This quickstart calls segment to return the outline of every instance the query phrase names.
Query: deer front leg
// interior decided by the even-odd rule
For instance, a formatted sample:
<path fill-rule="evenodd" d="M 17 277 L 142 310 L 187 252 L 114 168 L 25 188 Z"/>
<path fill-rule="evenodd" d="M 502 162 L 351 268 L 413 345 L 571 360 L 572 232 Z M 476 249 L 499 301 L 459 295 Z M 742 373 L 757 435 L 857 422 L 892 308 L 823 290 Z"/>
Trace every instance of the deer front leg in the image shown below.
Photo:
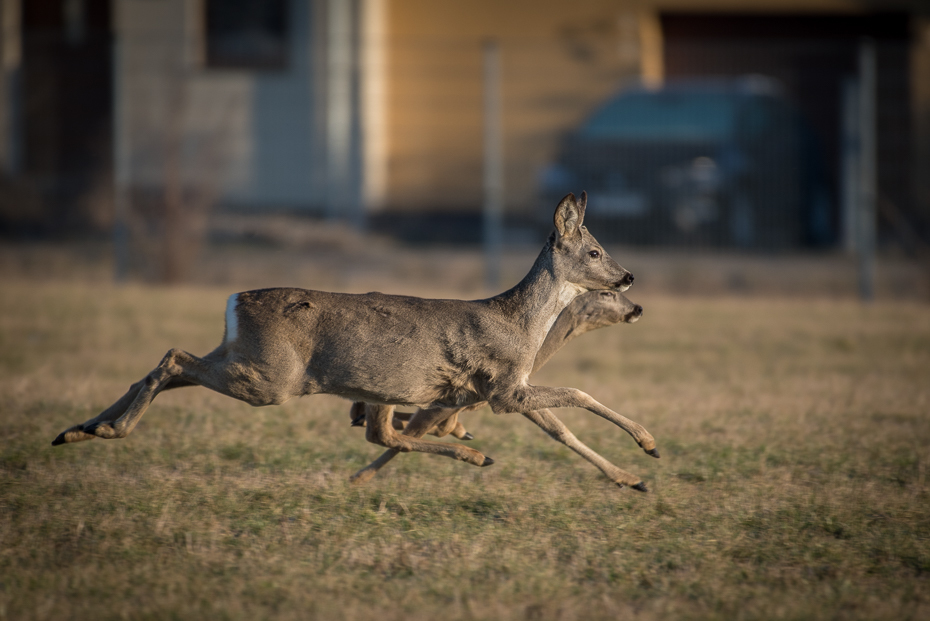
<path fill-rule="evenodd" d="M 643 481 L 638 477 L 615 466 L 577 439 L 571 431 L 556 417 L 548 410 L 544 409 L 521 414 L 545 431 L 550 437 L 566 446 L 591 463 L 621 488 L 628 485 L 637 490 L 644 492 L 648 491 Z"/>
<path fill-rule="evenodd" d="M 660 457 L 653 436 L 641 425 L 607 408 L 586 393 L 574 388 L 557 388 L 524 385 L 508 396 L 492 398 L 489 402 L 494 413 L 515 412 L 524 413 L 544 409 L 564 407 L 574 407 L 586 409 L 612 422 L 627 432 L 646 453 L 656 458 Z"/>
<path fill-rule="evenodd" d="M 411 438 L 422 438 L 431 429 L 440 424 L 448 417 L 452 415 L 457 415 L 460 409 L 432 408 L 418 410 L 412 417 L 404 432 L 404 436 Z M 401 451 L 397 449 L 391 448 L 370 464 L 353 475 L 350 479 L 353 483 L 363 483 L 368 481 L 376 475 L 378 471 Z M 365 404 L 365 411 L 369 427 L 371 423 L 371 419 L 384 415 L 374 409 L 380 406 Z M 494 463 L 492 459 L 485 457 L 485 462 L 479 465 L 486 466 Z M 443 443 L 438 443 L 447 446 L 459 446 L 457 445 L 447 445 Z"/>

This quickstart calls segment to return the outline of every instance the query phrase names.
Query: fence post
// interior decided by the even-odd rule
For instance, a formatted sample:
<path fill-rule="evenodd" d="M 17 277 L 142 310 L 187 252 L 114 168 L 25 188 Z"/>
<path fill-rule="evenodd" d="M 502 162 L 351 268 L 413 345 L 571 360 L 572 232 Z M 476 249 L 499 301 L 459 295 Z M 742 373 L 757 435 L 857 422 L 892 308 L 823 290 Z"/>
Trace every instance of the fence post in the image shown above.
<path fill-rule="evenodd" d="M 113 191 L 114 213 L 113 235 L 114 253 L 114 278 L 117 284 L 124 284 L 128 280 L 129 266 L 129 239 L 128 222 L 130 206 L 129 188 L 130 184 L 130 150 L 129 123 L 124 65 L 125 53 L 122 47 L 120 25 L 117 19 L 114 29 L 112 48 L 113 117 Z"/>
<path fill-rule="evenodd" d="M 859 130 L 860 123 L 858 101 L 860 87 L 858 78 L 849 77 L 843 82 L 842 89 L 841 112 L 842 116 L 841 159 L 842 241 L 844 250 L 851 256 L 856 256 L 859 236 L 857 215 L 860 209 L 859 192 L 860 157 Z"/>
<path fill-rule="evenodd" d="M 503 231 L 504 180 L 503 167 L 501 73 L 500 66 L 500 50 L 496 40 L 488 39 L 483 45 L 484 68 L 483 74 L 484 92 L 484 171 L 483 177 L 484 195 L 483 218 L 483 235 L 485 259 L 485 282 L 489 289 L 496 290 L 499 286 Z"/>
<path fill-rule="evenodd" d="M 874 297 L 874 283 L 876 240 L 877 165 L 876 154 L 876 53 L 874 40 L 864 38 L 859 45 L 859 151 L 859 209 L 856 220 L 858 232 L 857 248 L 858 254 L 859 289 L 860 297 L 863 301 L 871 301 Z"/>
<path fill-rule="evenodd" d="M 329 219 L 351 219 L 356 214 L 349 193 L 352 186 L 352 126 L 354 113 L 352 85 L 352 20 L 351 3 L 347 0 L 328 0 L 326 8 L 327 14 L 327 102 L 326 145 L 327 173 L 326 212 Z"/>

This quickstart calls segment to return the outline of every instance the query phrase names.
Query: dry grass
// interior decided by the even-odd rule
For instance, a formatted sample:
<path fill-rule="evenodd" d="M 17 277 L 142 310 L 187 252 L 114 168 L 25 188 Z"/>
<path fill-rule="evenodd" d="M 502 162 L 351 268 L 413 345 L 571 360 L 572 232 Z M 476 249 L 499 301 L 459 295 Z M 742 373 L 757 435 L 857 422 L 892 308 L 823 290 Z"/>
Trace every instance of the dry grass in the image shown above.
<path fill-rule="evenodd" d="M 539 383 L 576 386 L 645 425 L 658 439 L 662 460 L 647 458 L 622 431 L 586 412 L 566 411 L 563 418 L 579 437 L 621 467 L 643 475 L 652 493 L 615 490 L 595 469 L 521 418 L 478 412 L 463 422 L 476 434 L 475 446 L 498 461 L 484 470 L 435 456 L 401 455 L 367 487 L 352 487 L 347 477 L 381 452 L 348 426 L 347 403 L 324 396 L 257 410 L 197 387 L 162 394 L 130 438 L 52 448 L 56 433 L 106 407 L 175 345 L 202 354 L 220 341 L 226 288 L 175 289 L 19 282 L 0 282 L 0 407 L 5 432 L 0 440 L 0 619 L 216 618 L 223 619 L 600 619 L 930 618 L 930 502 L 926 470 L 930 455 L 930 308 L 921 304 L 885 301 L 866 308 L 854 302 L 665 296 L 630 292 L 647 310 L 641 323 L 596 332 L 571 344 L 536 377 Z"/>

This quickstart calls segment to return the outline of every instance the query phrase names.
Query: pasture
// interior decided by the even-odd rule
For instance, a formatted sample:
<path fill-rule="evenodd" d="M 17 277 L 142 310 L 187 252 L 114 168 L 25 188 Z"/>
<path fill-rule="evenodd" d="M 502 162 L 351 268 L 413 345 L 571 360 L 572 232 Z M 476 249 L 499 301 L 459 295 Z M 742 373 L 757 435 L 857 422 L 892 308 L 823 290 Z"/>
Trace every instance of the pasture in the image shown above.
<path fill-rule="evenodd" d="M 321 395 L 258 410 L 198 387 L 162 393 L 129 439 L 51 447 L 55 434 L 98 413 L 156 365 L 170 346 L 203 355 L 220 342 L 225 296 L 241 287 L 165 288 L 14 279 L 0 284 L 0 619 L 497 619 L 917 619 L 930 617 L 930 307 L 919 302 L 887 301 L 865 306 L 848 299 L 720 295 L 675 296 L 634 286 L 628 296 L 646 308 L 640 323 L 593 332 L 568 345 L 534 379 L 539 384 L 576 386 L 653 433 L 663 459 L 648 458 L 621 429 L 585 411 L 556 412 L 580 439 L 617 465 L 642 476 L 652 491 L 618 490 L 587 463 L 518 415 L 495 416 L 485 409 L 462 417 L 476 447 L 497 463 L 482 469 L 433 455 L 402 454 L 365 486 L 351 486 L 348 477 L 382 452 L 349 426 L 348 402 Z"/>

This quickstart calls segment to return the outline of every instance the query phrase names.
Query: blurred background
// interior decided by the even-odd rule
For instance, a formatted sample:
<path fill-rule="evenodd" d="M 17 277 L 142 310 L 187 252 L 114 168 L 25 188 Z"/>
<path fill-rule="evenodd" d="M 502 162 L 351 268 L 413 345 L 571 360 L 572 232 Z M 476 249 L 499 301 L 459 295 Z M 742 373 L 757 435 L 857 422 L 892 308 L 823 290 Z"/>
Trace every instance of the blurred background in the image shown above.
<path fill-rule="evenodd" d="M 566 192 L 589 192 L 587 225 L 644 284 L 674 291 L 798 292 L 930 299 L 930 4 L 920 0 L 579 0 L 569 3 L 544 0 L 0 0 L 2 27 L 0 103 L 0 267 L 23 277 L 89 278 L 171 283 L 295 285 L 319 288 L 367 288 L 391 278 L 470 293 L 510 285 L 524 273 L 550 228 L 553 207 Z"/>

